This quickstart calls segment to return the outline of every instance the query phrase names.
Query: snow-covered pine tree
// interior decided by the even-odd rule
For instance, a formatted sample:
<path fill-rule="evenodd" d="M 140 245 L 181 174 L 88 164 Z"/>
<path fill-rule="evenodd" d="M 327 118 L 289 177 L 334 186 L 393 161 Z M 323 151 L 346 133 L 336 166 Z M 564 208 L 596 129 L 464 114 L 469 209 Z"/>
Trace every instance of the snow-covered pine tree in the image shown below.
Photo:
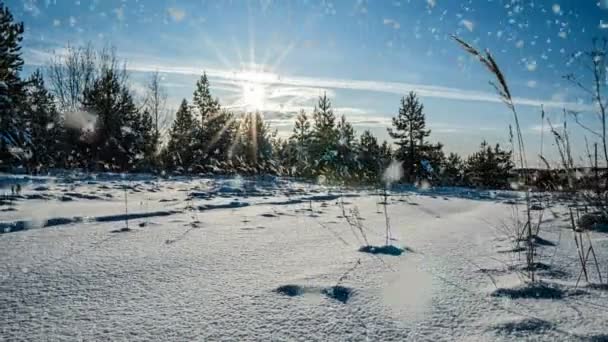
<path fill-rule="evenodd" d="M 212 164 L 225 162 L 228 158 L 228 151 L 232 143 L 233 135 L 236 128 L 233 114 L 227 111 L 222 111 L 218 99 L 213 98 L 211 94 L 209 81 L 205 72 L 197 82 L 193 97 L 193 108 L 199 120 L 199 126 L 197 130 L 197 134 L 194 157 L 194 162 L 196 166 L 206 169 Z"/>
<path fill-rule="evenodd" d="M 53 96 L 46 88 L 41 70 L 36 70 L 30 77 L 27 82 L 26 91 L 26 125 L 30 137 L 31 147 L 31 156 L 27 164 L 30 171 L 45 169 L 61 165 L 63 156 L 61 152 L 62 128 L 62 121 L 55 105 L 55 100 Z"/>
<path fill-rule="evenodd" d="M 335 163 L 336 176 L 342 180 L 349 180 L 355 176 L 357 164 L 356 160 L 357 150 L 358 149 L 353 126 L 347 121 L 345 116 L 342 115 L 337 125 L 338 137 L 337 153 Z"/>
<path fill-rule="evenodd" d="M 293 157 L 295 156 L 295 151 L 294 146 L 290 140 L 280 138 L 276 137 L 272 142 L 273 158 L 271 162 L 274 167 L 273 173 L 279 175 L 287 176 L 296 175 L 292 170 L 292 166 L 295 165 L 293 161 Z"/>
<path fill-rule="evenodd" d="M 158 142 L 158 137 L 156 133 L 153 116 L 147 109 L 139 112 L 132 124 L 133 142 L 133 151 L 135 158 L 133 161 L 133 167 L 139 170 L 143 170 L 150 171 L 155 165 Z"/>
<path fill-rule="evenodd" d="M 459 155 L 455 153 L 449 153 L 444 162 L 441 168 L 440 175 L 442 184 L 447 185 L 456 186 L 460 186 L 464 184 L 464 169 L 465 163 Z"/>
<path fill-rule="evenodd" d="M 423 158 L 423 150 L 427 148 L 428 144 L 424 139 L 430 135 L 430 130 L 426 130 L 425 116 L 423 111 L 425 107 L 420 102 L 414 92 L 410 92 L 406 97 L 402 97 L 400 105 L 398 116 L 392 119 L 392 124 L 395 128 L 389 128 L 388 132 L 391 137 L 397 141 L 395 143 L 398 147 L 394 157 L 403 162 L 404 174 L 410 183 L 423 174 L 421 162 Z"/>
<path fill-rule="evenodd" d="M 235 148 L 234 155 L 240 158 L 251 172 L 261 172 L 268 171 L 269 164 L 272 160 L 273 154 L 273 141 L 277 133 L 271 130 L 269 124 L 264 121 L 262 115 L 259 113 L 249 113 L 244 115 L 241 120 L 240 130 L 237 136 L 237 144 Z"/>
<path fill-rule="evenodd" d="M 18 163 L 26 159 L 27 149 L 29 138 L 23 129 L 24 113 L 23 103 L 25 98 L 24 83 L 20 78 L 20 73 L 24 62 L 21 56 L 21 43 L 24 31 L 23 23 L 15 22 L 10 10 L 0 1 L 0 168 L 5 168 Z"/>
<path fill-rule="evenodd" d="M 310 149 L 312 134 L 310 119 L 304 110 L 301 110 L 297 116 L 296 119 L 290 140 L 291 152 L 294 155 L 289 159 L 293 158 L 292 164 L 296 169 L 294 173 L 301 176 L 309 176 L 311 169 Z"/>
<path fill-rule="evenodd" d="M 379 181 L 383 171 L 383 162 L 382 158 L 381 147 L 378 143 L 377 139 L 369 130 L 365 130 L 361 136 L 360 136 L 359 151 L 357 158 L 359 166 L 359 178 L 364 182 L 374 183 Z"/>
<path fill-rule="evenodd" d="M 496 188 L 509 188 L 509 183 L 510 173 L 514 166 L 512 159 L 512 152 L 504 150 L 497 143 L 493 149 L 484 139 L 480 146 L 480 150 L 469 157 L 466 163 L 466 175 L 472 186 L 478 186 Z"/>
<path fill-rule="evenodd" d="M 93 83 L 92 87 L 84 91 L 84 107 L 87 112 L 94 114 L 97 118 L 94 135 L 90 143 L 93 153 L 93 162 L 97 163 L 96 168 L 119 170 L 125 171 L 133 168 L 137 158 L 144 149 L 142 126 L 140 124 L 141 115 L 134 103 L 132 96 L 126 83 L 127 78 L 125 69 L 112 62 L 107 64 L 103 70 L 100 77 Z"/>
<path fill-rule="evenodd" d="M 163 154 L 164 165 L 169 169 L 175 169 L 187 171 L 192 166 L 194 155 L 193 156 L 197 130 L 195 121 L 192 114 L 191 109 L 186 99 L 183 99 L 177 113 L 169 133 L 169 140 Z"/>
<path fill-rule="evenodd" d="M 311 138 L 310 154 L 313 165 L 315 175 L 323 175 L 330 176 L 335 172 L 336 168 L 335 161 L 336 161 L 339 133 L 336 127 L 335 116 L 331 107 L 331 103 L 325 92 L 324 95 L 319 97 L 318 103 L 314 110 L 313 117 L 312 140 Z"/>
<path fill-rule="evenodd" d="M 380 146 L 380 158 L 382 162 L 382 170 L 386 169 L 390 164 L 392 161 L 394 157 L 394 153 L 391 145 L 385 140 L 384 140 L 382 144 Z"/>

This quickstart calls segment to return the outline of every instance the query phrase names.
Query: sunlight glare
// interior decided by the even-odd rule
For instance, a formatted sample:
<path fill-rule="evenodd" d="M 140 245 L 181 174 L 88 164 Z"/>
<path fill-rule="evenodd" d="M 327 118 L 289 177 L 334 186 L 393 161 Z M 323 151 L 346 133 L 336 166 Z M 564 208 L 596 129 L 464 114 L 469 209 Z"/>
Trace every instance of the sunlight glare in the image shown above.
<path fill-rule="evenodd" d="M 256 111 L 263 110 L 266 97 L 266 91 L 265 87 L 261 84 L 252 82 L 247 82 L 242 84 L 242 101 L 244 105 L 247 110 Z"/>

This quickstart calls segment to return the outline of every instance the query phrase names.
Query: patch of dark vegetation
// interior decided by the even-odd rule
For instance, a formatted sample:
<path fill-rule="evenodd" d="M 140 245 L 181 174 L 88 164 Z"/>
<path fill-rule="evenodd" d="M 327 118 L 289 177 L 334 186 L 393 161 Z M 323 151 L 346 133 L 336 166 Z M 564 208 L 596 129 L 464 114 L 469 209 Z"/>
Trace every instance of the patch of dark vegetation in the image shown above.
<path fill-rule="evenodd" d="M 333 287 L 322 289 L 324 290 L 320 291 L 328 297 L 334 299 L 343 303 L 347 303 L 347 302 L 353 294 L 353 290 L 350 288 L 342 286 L 331 286 Z"/>
<path fill-rule="evenodd" d="M 535 236 L 533 240 L 535 241 L 533 241 L 536 245 L 545 246 L 555 246 L 557 245 L 553 242 L 540 237 L 541 236 Z"/>
<path fill-rule="evenodd" d="M 525 265 L 522 267 L 513 267 L 514 269 L 518 269 L 525 272 L 534 271 L 546 277 L 555 278 L 566 278 L 568 275 L 568 273 L 562 270 L 556 269 L 552 266 L 541 262 L 536 262 L 531 265 Z"/>
<path fill-rule="evenodd" d="M 304 288 L 298 285 L 288 284 L 289 285 L 284 285 L 280 286 L 274 290 L 276 292 L 280 294 L 292 297 L 302 295 L 304 292 Z"/>
<path fill-rule="evenodd" d="M 367 246 L 362 246 L 359 250 L 359 252 L 361 252 L 373 254 L 378 254 L 395 256 L 399 256 L 406 250 L 392 245 L 378 246 L 373 246 L 369 245 Z"/>
<path fill-rule="evenodd" d="M 508 272 L 508 270 L 495 268 L 494 269 L 486 268 L 481 268 L 477 270 L 474 271 L 477 273 L 481 273 L 491 275 L 500 275 L 504 274 Z"/>
<path fill-rule="evenodd" d="M 510 334 L 524 333 L 528 333 L 532 332 L 541 333 L 545 331 L 553 329 L 553 324 L 547 321 L 539 319 L 531 318 L 527 318 L 525 319 L 519 320 L 498 324 L 493 326 L 494 329 L 503 332 Z"/>
<path fill-rule="evenodd" d="M 541 204 L 535 204 L 537 203 L 530 205 L 530 210 L 536 211 L 540 211 L 545 209 L 544 208 Z"/>
<path fill-rule="evenodd" d="M 305 202 L 304 200 L 300 199 L 288 199 L 290 200 L 280 201 L 272 201 L 261 203 L 259 204 L 272 205 L 287 205 L 300 204 Z"/>
<path fill-rule="evenodd" d="M 585 342 L 586 341 L 593 342 L 608 342 L 608 334 L 601 334 L 597 335 L 593 335 L 584 337 Z"/>
<path fill-rule="evenodd" d="M 159 216 L 169 216 L 180 212 L 176 211 L 157 211 L 155 212 L 146 212 L 138 213 L 124 214 L 112 215 L 96 217 L 94 220 L 98 222 L 105 222 L 122 221 L 135 219 L 152 217 Z"/>
<path fill-rule="evenodd" d="M 578 225 L 580 229 L 587 230 L 591 230 L 600 232 L 604 233 L 608 233 L 608 215 L 601 213 L 587 213 L 582 215 L 578 221 Z"/>
<path fill-rule="evenodd" d="M 263 217 L 272 218 L 277 217 L 277 215 L 270 213 L 266 213 L 259 215 Z"/>
<path fill-rule="evenodd" d="M 568 291 L 555 285 L 551 285 L 546 283 L 539 282 L 537 283 L 531 283 L 515 288 L 500 288 L 494 291 L 491 295 L 495 297 L 506 297 L 512 299 L 561 299 L 568 295 L 576 295 L 584 293 L 583 291 Z"/>
<path fill-rule="evenodd" d="M 14 222 L 0 222 L 0 234 L 5 233 L 9 233 L 21 231 L 27 229 L 27 222 L 25 221 L 16 221 Z"/>
<path fill-rule="evenodd" d="M 91 200 L 102 200 L 103 198 L 99 196 L 95 195 L 88 194 L 84 194 L 73 192 L 66 192 L 65 195 L 75 198 Z"/>
<path fill-rule="evenodd" d="M 63 225 L 74 223 L 81 222 L 83 221 L 82 217 L 78 217 L 68 218 L 59 217 L 57 218 L 52 218 L 48 219 L 44 225 L 44 227 L 50 227 L 54 226 Z"/>
<path fill-rule="evenodd" d="M 26 197 L 25 198 L 29 200 L 46 200 L 50 197 L 44 194 L 28 194 L 24 196 Z"/>
<path fill-rule="evenodd" d="M 329 287 L 322 288 L 314 287 L 307 287 L 299 285 L 289 284 L 280 286 L 272 291 L 282 295 L 293 297 L 300 296 L 306 294 L 321 294 L 338 301 L 342 303 L 347 303 L 352 296 L 354 292 L 351 288 L 338 285 Z"/>
<path fill-rule="evenodd" d="M 522 270 L 526 271 L 535 270 L 544 270 L 542 271 L 550 270 L 551 268 L 551 266 L 541 262 L 536 262 L 532 264 L 522 267 Z"/>
<path fill-rule="evenodd" d="M 71 197 L 63 195 L 64 196 L 59 197 L 59 200 L 63 202 L 73 201 L 74 199 Z"/>
<path fill-rule="evenodd" d="M 607 291 L 608 291 L 608 284 L 588 284 L 587 287 L 588 288 L 596 290 Z"/>
<path fill-rule="evenodd" d="M 12 205 L 13 204 L 12 200 L 4 199 L 0 199 L 0 206 L 8 205 Z"/>
<path fill-rule="evenodd" d="M 132 229 L 127 227 L 123 227 L 123 228 L 112 230 L 111 233 L 125 233 L 135 231 Z"/>
<path fill-rule="evenodd" d="M 210 204 L 198 206 L 198 210 L 201 211 L 211 210 L 218 209 L 232 209 L 246 207 L 250 205 L 250 204 L 246 202 L 242 202 L 235 201 L 225 204 L 218 204 L 216 205 Z"/>
<path fill-rule="evenodd" d="M 62 225 L 80 222 L 84 221 L 82 217 L 78 217 L 68 218 L 58 217 L 60 218 L 51 218 L 41 223 L 23 220 L 11 222 L 0 222 L 0 234 L 17 232 L 35 228 L 44 228 Z"/>
<path fill-rule="evenodd" d="M 551 241 L 545 239 L 539 236 L 536 235 L 532 237 L 532 243 L 533 243 L 537 246 L 556 246 L 556 244 Z M 526 241 L 526 239 L 522 237 L 520 240 L 519 238 L 519 242 L 525 243 Z M 524 248 L 525 251 L 525 247 L 521 247 Z"/>
<path fill-rule="evenodd" d="M 507 250 L 501 250 L 497 252 L 503 254 L 510 253 L 517 253 L 522 252 L 526 250 L 525 247 L 523 247 L 519 246 L 521 247 L 517 247 Z"/>

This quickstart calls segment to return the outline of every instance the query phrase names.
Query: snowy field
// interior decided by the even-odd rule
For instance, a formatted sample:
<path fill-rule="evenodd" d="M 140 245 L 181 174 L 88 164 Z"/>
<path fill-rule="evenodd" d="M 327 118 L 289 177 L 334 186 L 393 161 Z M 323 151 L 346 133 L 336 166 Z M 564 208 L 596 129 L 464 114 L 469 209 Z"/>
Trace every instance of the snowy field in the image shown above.
<path fill-rule="evenodd" d="M 133 341 L 244 341 L 251 340 L 388 341 L 455 340 L 459 341 L 530 340 L 608 341 L 608 288 L 575 283 L 580 269 L 575 245 L 564 207 L 556 202 L 541 203 L 546 206 L 537 257 L 544 267 L 539 273 L 545 287 L 537 291 L 522 286 L 521 269 L 525 256 L 514 251 L 503 225 L 513 223 L 513 204 L 520 199 L 517 193 L 479 192 L 463 189 L 402 189 L 389 194 L 387 209 L 392 231 L 392 244 L 404 250 L 400 255 L 372 254 L 358 251 L 365 243 L 360 232 L 349 225 L 343 215 L 357 209 L 369 244 L 385 245 L 385 223 L 382 199 L 374 190 L 337 189 L 279 179 L 208 178 L 163 180 L 141 175 L 128 180 L 117 175 L 89 176 L 31 177 L 1 175 L 0 180 L 0 232 L 0 341 L 126 340 Z M 601 266 L 608 266 L 608 234 L 591 233 Z M 21 195 L 11 196 L 10 185 L 22 183 Z"/>

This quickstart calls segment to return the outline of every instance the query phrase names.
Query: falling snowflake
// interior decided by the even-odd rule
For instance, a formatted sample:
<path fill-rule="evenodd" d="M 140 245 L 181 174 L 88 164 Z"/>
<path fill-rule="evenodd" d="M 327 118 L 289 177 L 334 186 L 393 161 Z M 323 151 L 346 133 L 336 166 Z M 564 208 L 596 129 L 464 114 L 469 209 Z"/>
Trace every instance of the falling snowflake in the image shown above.
<path fill-rule="evenodd" d="M 473 22 L 469 20 L 464 19 L 461 21 L 461 25 L 463 25 L 468 31 L 472 32 L 474 28 L 474 24 Z"/>

